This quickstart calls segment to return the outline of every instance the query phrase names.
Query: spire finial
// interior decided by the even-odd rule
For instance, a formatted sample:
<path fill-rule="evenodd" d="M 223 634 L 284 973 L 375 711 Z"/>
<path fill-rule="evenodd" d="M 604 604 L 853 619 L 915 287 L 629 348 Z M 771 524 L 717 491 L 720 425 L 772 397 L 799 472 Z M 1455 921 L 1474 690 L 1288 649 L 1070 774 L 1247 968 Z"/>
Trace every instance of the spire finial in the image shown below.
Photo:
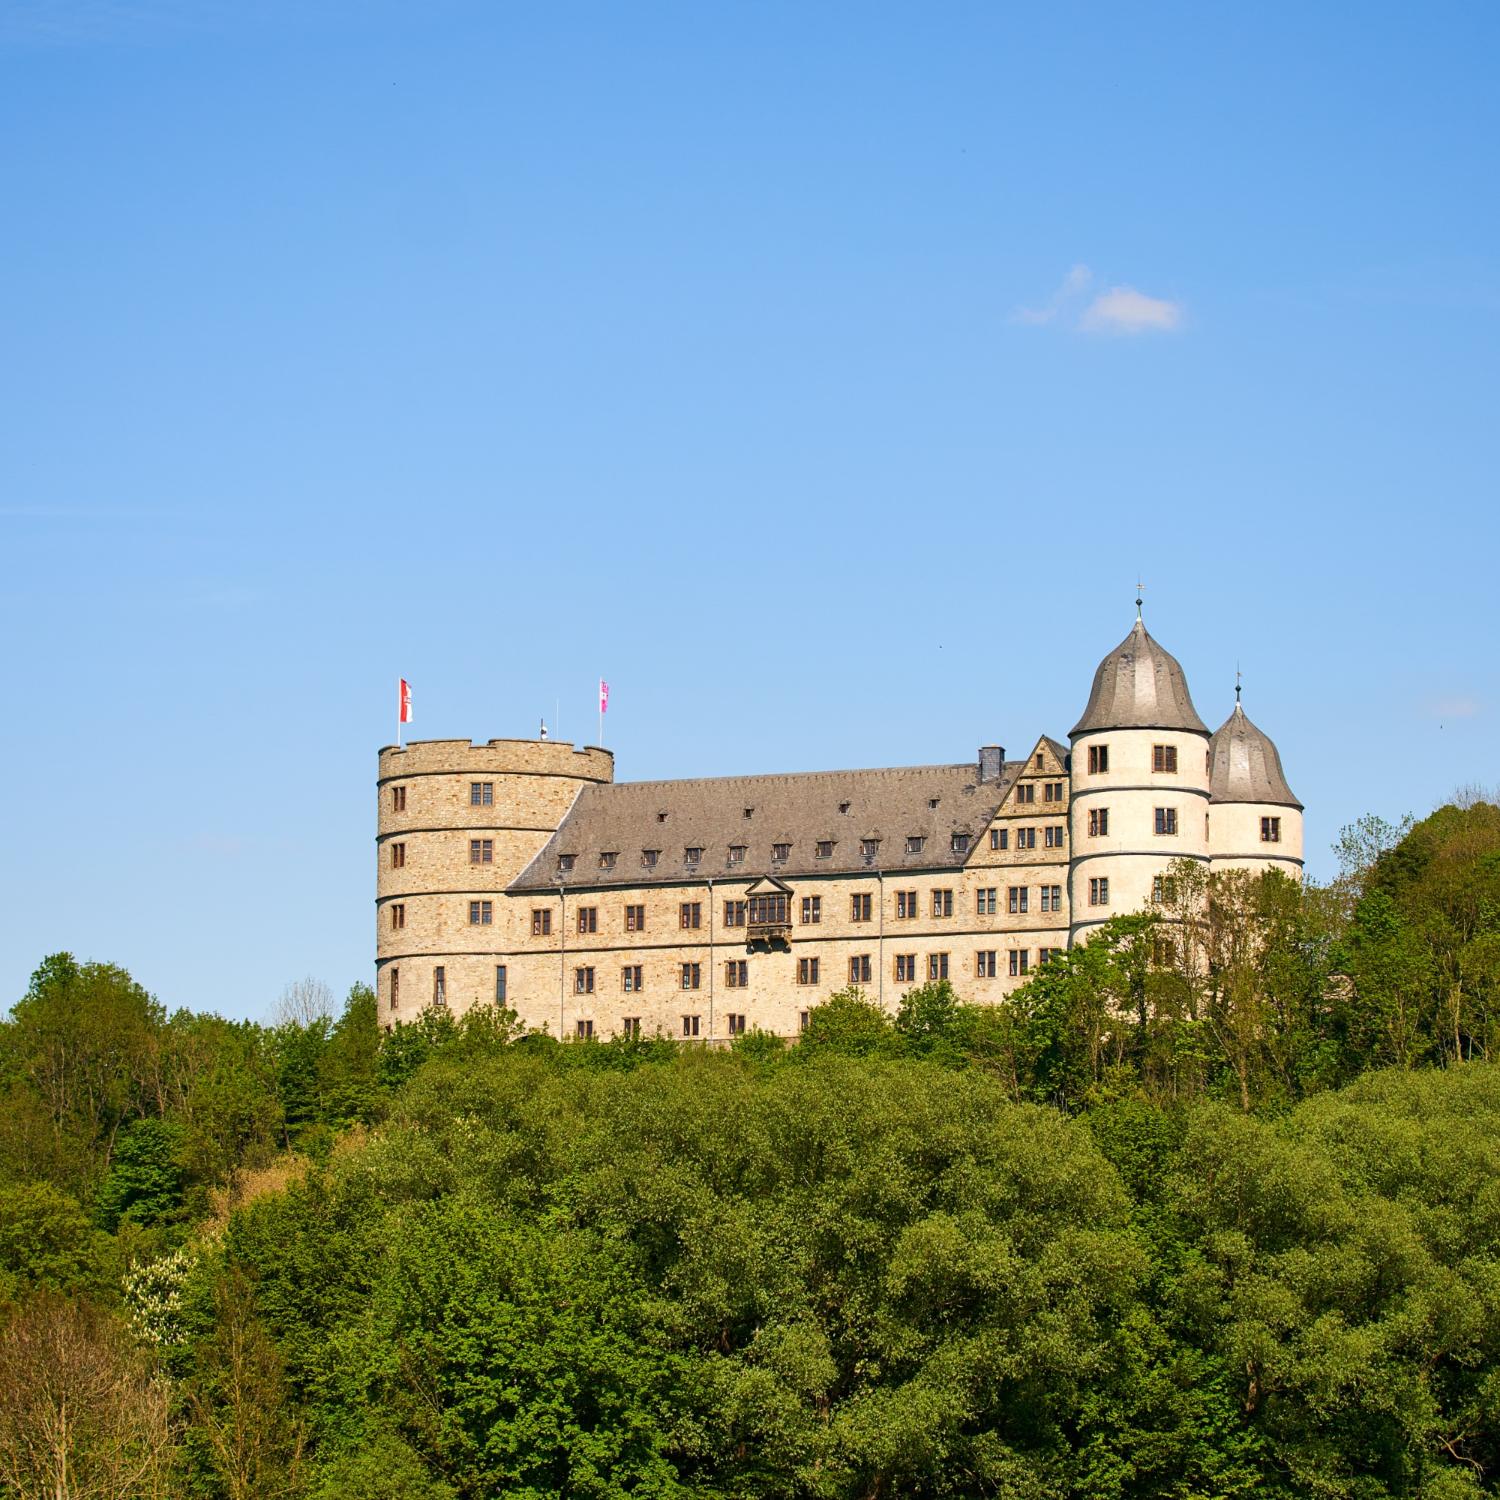
<path fill-rule="evenodd" d="M 1241 690 L 1241 681 L 1242 675 L 1237 662 L 1236 671 L 1236 684 L 1235 688 L 1236 702 L 1237 708 L 1240 704 Z"/>
<path fill-rule="evenodd" d="M 1137 591 L 1137 596 L 1135 600 L 1137 611 L 1137 619 L 1139 623 L 1142 618 L 1143 595 L 1145 586 L 1144 583 L 1138 580 L 1136 587 Z"/>

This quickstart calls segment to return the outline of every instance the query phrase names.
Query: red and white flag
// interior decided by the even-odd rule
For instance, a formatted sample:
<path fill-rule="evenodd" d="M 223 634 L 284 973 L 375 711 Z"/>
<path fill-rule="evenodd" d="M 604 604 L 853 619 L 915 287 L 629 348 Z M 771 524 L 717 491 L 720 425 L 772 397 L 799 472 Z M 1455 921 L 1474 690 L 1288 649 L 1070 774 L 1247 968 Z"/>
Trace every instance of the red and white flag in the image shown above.
<path fill-rule="evenodd" d="M 610 688 L 608 683 L 601 678 L 599 684 L 599 710 L 601 715 L 607 712 Z"/>
<path fill-rule="evenodd" d="M 406 679 L 399 679 L 398 710 L 398 723 L 403 724 L 412 722 L 412 700 L 410 686 Z"/>

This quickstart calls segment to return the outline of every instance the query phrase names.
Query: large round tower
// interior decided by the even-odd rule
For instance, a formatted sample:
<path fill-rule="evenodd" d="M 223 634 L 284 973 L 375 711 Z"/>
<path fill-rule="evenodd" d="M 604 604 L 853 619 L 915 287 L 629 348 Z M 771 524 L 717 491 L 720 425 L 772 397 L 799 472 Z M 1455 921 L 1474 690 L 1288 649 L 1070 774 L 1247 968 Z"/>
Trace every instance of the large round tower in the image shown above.
<path fill-rule="evenodd" d="M 480 1003 L 503 1000 L 507 957 L 521 946 L 516 914 L 504 895 L 507 886 L 547 843 L 584 785 L 613 780 L 613 758 L 609 751 L 557 742 L 522 740 L 431 740 L 381 750 L 379 757 L 377 844 L 377 991 L 382 1025 L 411 1020 L 426 1006 L 440 1002 L 460 1012 Z"/>
<path fill-rule="evenodd" d="M 1139 616 L 1127 638 L 1099 664 L 1085 711 L 1071 732 L 1070 809 L 1070 940 L 1080 942 L 1109 917 L 1143 910 L 1152 899 L 1154 881 L 1173 860 L 1186 858 L 1208 863 L 1209 732 L 1195 710 L 1180 663 L 1148 634 Z"/>
<path fill-rule="evenodd" d="M 1210 851 L 1212 870 L 1240 868 L 1257 873 L 1274 868 L 1300 881 L 1303 867 L 1303 807 L 1287 785 L 1276 745 L 1243 713 L 1237 686 L 1235 709 L 1210 741 L 1210 790 L 1211 794 Z"/>

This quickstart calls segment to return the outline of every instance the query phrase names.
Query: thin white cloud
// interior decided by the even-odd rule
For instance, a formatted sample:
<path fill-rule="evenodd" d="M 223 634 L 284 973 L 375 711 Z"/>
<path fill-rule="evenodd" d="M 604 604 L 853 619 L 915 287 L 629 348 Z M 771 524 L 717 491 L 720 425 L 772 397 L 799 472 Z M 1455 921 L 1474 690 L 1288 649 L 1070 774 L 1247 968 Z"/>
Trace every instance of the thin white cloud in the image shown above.
<path fill-rule="evenodd" d="M 1475 718 L 1480 712 L 1482 706 L 1476 697 L 1469 695 L 1456 695 L 1435 699 L 1428 704 L 1428 712 L 1430 716 L 1439 720 L 1462 719 Z"/>
<path fill-rule="evenodd" d="M 1071 268 L 1051 297 L 1042 306 L 1034 308 L 1019 307 L 1013 312 L 1011 320 L 1015 323 L 1034 326 L 1049 324 L 1070 308 L 1092 283 L 1092 273 L 1086 265 L 1079 263 Z"/>
<path fill-rule="evenodd" d="M 1128 286 L 1115 286 L 1097 296 L 1083 312 L 1077 327 L 1086 332 L 1130 335 L 1148 332 L 1170 332 L 1180 327 L 1183 319 L 1183 307 L 1179 302 L 1152 297 Z"/>

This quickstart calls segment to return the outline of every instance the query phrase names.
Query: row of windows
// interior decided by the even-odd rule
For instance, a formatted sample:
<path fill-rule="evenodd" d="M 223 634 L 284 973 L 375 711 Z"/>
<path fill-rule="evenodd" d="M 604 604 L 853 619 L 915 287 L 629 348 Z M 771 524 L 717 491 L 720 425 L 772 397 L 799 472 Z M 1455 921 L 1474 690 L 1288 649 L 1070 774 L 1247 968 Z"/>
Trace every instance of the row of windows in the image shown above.
<path fill-rule="evenodd" d="M 1037 846 L 1037 828 L 1032 825 L 1012 828 L 993 828 L 990 832 L 990 849 L 997 851 L 1009 851 L 1013 847 L 1017 850 L 1034 850 Z M 1050 849 L 1060 849 L 1066 846 L 1065 824 L 1042 826 L 1043 847 Z"/>
<path fill-rule="evenodd" d="M 1178 774 L 1178 746 L 1170 744 L 1154 744 L 1152 748 L 1152 773 L 1167 774 Z M 1088 774 L 1103 774 L 1109 771 L 1109 745 L 1105 743 L 1090 745 L 1088 752 Z M 1211 752 L 1205 751 L 1205 771 L 1211 770 Z"/>
<path fill-rule="evenodd" d="M 1012 799 L 1016 804 L 1034 804 L 1036 800 L 1036 782 L 1017 783 L 1014 789 Z M 1065 799 L 1065 783 L 1060 781 L 1043 783 L 1043 803 L 1062 803 Z"/>
<path fill-rule="evenodd" d="M 1179 832 L 1178 811 L 1175 807 L 1158 807 L 1153 810 L 1153 832 L 1159 836 L 1173 836 Z M 1090 837 L 1108 836 L 1110 823 L 1108 806 L 1088 809 L 1087 831 Z M 1263 842 L 1281 842 L 1281 820 L 1279 816 L 1267 816 L 1260 819 L 1260 835 Z M 1209 826 L 1209 815 L 1205 813 L 1205 835 Z"/>

